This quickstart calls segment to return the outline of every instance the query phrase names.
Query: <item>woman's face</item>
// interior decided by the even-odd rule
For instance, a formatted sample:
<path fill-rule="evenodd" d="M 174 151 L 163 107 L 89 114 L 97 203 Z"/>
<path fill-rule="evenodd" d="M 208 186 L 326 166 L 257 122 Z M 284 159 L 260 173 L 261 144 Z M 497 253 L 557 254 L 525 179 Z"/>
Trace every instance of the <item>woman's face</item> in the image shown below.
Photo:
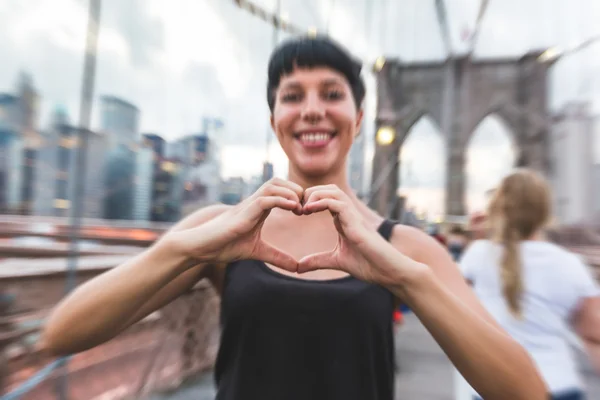
<path fill-rule="evenodd" d="M 345 76 L 325 66 L 315 68 L 297 68 L 290 74 L 283 77 L 275 93 L 275 102 L 271 119 L 272 126 L 292 166 L 299 172 L 312 177 L 326 175 L 337 169 L 344 167 L 346 156 L 360 127 L 362 111 L 357 110 L 350 87 Z"/>

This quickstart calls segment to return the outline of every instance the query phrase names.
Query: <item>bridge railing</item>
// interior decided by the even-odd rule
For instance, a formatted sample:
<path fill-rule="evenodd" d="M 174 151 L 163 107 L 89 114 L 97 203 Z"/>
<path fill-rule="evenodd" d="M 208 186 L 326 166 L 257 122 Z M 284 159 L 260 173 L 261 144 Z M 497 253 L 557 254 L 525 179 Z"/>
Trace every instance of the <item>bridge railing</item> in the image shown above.
<path fill-rule="evenodd" d="M 174 388 L 187 379 L 195 377 L 213 365 L 218 343 L 218 322 L 219 304 L 217 295 L 208 283 L 202 281 L 195 288 L 162 309 L 132 326 L 109 342 L 67 358 L 47 361 L 36 349 L 36 343 L 47 314 L 44 310 L 33 312 L 11 312 L 2 318 L 6 332 L 12 333 L 11 340 L 7 341 L 2 352 L 4 371 L 0 371 L 0 378 L 3 372 L 2 399 L 24 399 L 83 400 L 105 396 L 116 399 L 131 398 L 140 399 L 151 393 Z M 24 285 L 37 285 L 29 278 L 22 281 Z"/>

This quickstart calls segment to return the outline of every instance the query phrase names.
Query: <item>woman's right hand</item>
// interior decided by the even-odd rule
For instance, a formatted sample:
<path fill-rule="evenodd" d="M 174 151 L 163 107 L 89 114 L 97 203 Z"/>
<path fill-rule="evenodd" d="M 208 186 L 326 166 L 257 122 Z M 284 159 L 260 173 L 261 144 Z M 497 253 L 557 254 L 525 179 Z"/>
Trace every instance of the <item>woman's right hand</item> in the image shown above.
<path fill-rule="evenodd" d="M 187 256 L 199 262 L 215 264 L 229 263 L 237 260 L 248 259 L 256 259 L 296 273 L 297 267 L 297 261 L 290 255 L 263 241 L 261 237 L 262 226 L 273 208 L 279 208 L 291 211 L 298 215 L 302 215 L 301 199 L 304 191 L 302 187 L 292 182 L 276 178 L 269 181 L 259 188 L 254 194 L 235 206 L 230 208 L 211 220 L 194 228 L 169 233 L 171 242 Z"/>

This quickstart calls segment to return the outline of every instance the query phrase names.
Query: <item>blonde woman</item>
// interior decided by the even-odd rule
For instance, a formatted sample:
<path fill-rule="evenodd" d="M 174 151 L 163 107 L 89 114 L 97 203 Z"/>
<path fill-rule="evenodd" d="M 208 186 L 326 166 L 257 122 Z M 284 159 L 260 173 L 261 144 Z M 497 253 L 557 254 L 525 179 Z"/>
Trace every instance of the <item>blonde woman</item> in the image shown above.
<path fill-rule="evenodd" d="M 600 291 L 587 266 L 576 256 L 556 245 L 544 241 L 542 231 L 551 216 L 551 195 L 546 181 L 536 173 L 526 170 L 517 170 L 503 180 L 491 199 L 488 212 L 488 221 L 492 240 L 476 240 L 464 254 L 460 263 L 465 276 L 486 308 L 509 334 L 528 350 L 541 372 L 551 393 L 551 399 L 571 400 L 584 399 L 584 389 L 568 339 L 571 330 L 577 333 L 590 351 L 590 357 L 600 349 Z"/>

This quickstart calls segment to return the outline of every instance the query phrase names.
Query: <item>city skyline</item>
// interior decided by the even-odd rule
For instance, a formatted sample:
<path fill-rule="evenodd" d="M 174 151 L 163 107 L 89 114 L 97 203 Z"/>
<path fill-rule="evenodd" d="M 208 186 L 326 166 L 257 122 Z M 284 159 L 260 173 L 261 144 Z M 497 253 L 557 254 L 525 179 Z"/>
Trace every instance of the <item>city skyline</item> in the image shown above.
<path fill-rule="evenodd" d="M 269 130 L 268 109 L 264 101 L 265 67 L 272 45 L 272 27 L 236 7 L 233 1 L 179 1 L 176 6 L 153 1 L 104 2 L 100 31 L 96 98 L 100 95 L 110 93 L 136 104 L 141 109 L 140 132 L 158 132 L 169 141 L 201 129 L 201 115 L 214 115 L 223 119 L 227 125 L 221 136 L 223 154 L 223 176 L 260 175 L 265 156 L 266 137 Z M 42 99 L 40 125 L 46 123 L 50 112 L 57 104 L 63 104 L 75 120 L 78 115 L 78 102 L 87 12 L 84 1 L 60 0 L 50 3 L 34 0 L 26 4 L 13 0 L 0 3 L 0 45 L 7 57 L 0 67 L 0 92 L 11 92 L 19 70 L 30 70 Z M 330 34 L 367 61 L 382 54 L 408 61 L 439 59 L 445 55 L 438 30 L 433 2 L 411 1 L 401 2 L 337 2 L 332 13 L 329 2 L 284 0 L 282 11 L 300 26 L 330 27 Z M 517 56 L 529 50 L 556 46 L 566 47 L 599 33 L 596 22 L 600 17 L 600 5 L 581 0 L 568 2 L 533 0 L 526 2 L 508 1 L 491 2 L 475 51 L 475 57 Z M 598 111 L 600 88 L 594 72 L 600 64 L 599 46 L 595 45 L 577 55 L 570 56 L 552 68 L 550 106 L 554 112 L 568 101 L 588 99 Z M 457 52 L 464 52 L 468 43 L 464 39 L 473 28 L 479 1 L 469 0 L 446 0 L 452 43 Z M 368 90 L 366 109 L 367 161 L 373 149 L 374 81 L 365 69 Z M 274 139 L 271 153 L 277 176 L 285 176 L 286 159 Z M 436 128 L 421 123 L 412 132 L 423 144 L 438 133 Z M 440 181 L 428 170 L 415 172 L 421 182 Z M 486 123 L 481 138 L 492 137 L 497 129 Z M 494 170 L 485 163 L 474 172 L 489 176 Z M 476 158 L 489 159 L 484 139 Z M 273 11 L 275 1 L 255 0 L 264 7 Z M 98 106 L 96 102 L 92 127 L 98 126 Z M 428 152 L 416 155 L 438 159 L 441 155 Z M 483 192 L 493 182 L 486 182 L 477 191 Z M 366 178 L 370 181 L 371 171 L 366 169 Z"/>
<path fill-rule="evenodd" d="M 445 148 L 440 130 L 428 116 L 424 116 L 415 124 L 402 150 L 401 158 L 402 162 L 398 193 L 408 197 L 408 207 L 438 217 L 444 213 L 445 159 Z M 481 210 L 486 204 L 486 192 L 508 173 L 514 163 L 516 153 L 514 147 L 512 133 L 502 119 L 492 114 L 484 119 L 475 129 L 467 155 L 466 172 L 467 178 L 466 203 L 470 211 Z M 221 168 L 223 180 L 240 177 L 249 182 L 258 176 L 265 157 L 260 151 L 255 153 L 255 158 L 250 160 L 247 147 L 241 146 L 227 146 L 222 149 L 218 158 L 225 161 Z M 277 141 L 272 141 L 270 150 L 271 160 L 277 177 L 286 178 L 287 170 L 287 158 Z M 102 113 L 107 99 L 118 104 L 124 104 L 140 117 L 144 114 L 136 105 L 110 94 L 100 94 L 96 99 L 98 113 Z M 190 133 L 167 142 L 174 144 L 184 138 L 208 132 L 207 123 L 217 121 L 220 125 L 217 133 L 222 127 L 221 121 L 204 116 L 201 120 L 205 131 Z M 129 122 L 134 124 L 127 131 L 126 136 L 133 134 L 137 135 L 137 140 L 133 135 L 129 139 L 143 141 L 144 132 L 139 132 L 136 122 Z M 600 162 L 600 130 L 595 130 L 594 157 L 596 162 Z M 54 110 L 69 122 L 74 120 L 61 106 Z M 364 152 L 364 163 L 369 164 L 373 156 L 373 147 Z M 364 188 L 358 193 L 368 193 L 371 176 L 364 176 Z M 245 163 L 228 163 L 227 160 L 239 160 L 244 159 Z M 111 128 L 96 127 L 100 133 Z M 160 133 L 152 133 L 163 138 Z M 107 125 L 104 119 L 101 125 Z M 40 131 L 44 131 L 45 127 L 40 127 Z"/>

